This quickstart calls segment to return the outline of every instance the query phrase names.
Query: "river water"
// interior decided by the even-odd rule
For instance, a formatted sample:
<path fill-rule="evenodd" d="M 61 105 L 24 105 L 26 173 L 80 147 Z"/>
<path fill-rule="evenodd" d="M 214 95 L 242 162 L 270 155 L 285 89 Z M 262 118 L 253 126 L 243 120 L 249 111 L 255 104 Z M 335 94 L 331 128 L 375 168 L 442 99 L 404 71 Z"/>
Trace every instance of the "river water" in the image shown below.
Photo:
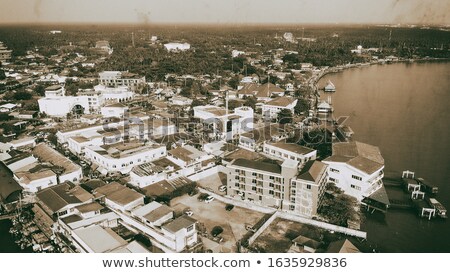
<path fill-rule="evenodd" d="M 327 75 L 318 82 L 319 87 L 323 87 L 329 79 L 335 84 L 337 91 L 331 94 L 321 92 L 321 100 L 327 100 L 330 95 L 335 116 L 350 116 L 348 123 L 355 133 L 353 139 L 378 146 L 385 160 L 385 171 L 400 173 L 404 170 L 414 170 L 417 177 L 422 177 L 439 187 L 437 198 L 446 208 L 450 209 L 450 72 L 450 62 L 428 62 L 426 63 L 401 63 L 354 68 L 337 73 Z M 411 211 L 391 210 L 385 216 L 376 213 L 367 217 L 363 229 L 368 232 L 368 241 L 374 243 L 382 252 L 450 252 L 450 220 L 434 219 L 430 221 L 420 218 Z"/>

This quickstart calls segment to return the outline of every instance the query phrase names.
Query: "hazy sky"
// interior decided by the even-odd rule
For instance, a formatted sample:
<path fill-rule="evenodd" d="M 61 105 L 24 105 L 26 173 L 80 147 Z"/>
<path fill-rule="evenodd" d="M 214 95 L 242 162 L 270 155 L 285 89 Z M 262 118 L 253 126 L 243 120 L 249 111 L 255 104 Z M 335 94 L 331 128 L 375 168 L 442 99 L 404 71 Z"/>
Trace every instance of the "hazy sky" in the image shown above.
<path fill-rule="evenodd" d="M 37 22 L 44 23 L 48 22 L 59 23 L 91 22 L 96 23 L 404 23 L 427 24 L 445 24 L 450 25 L 450 0 L 162 0 L 158 1 L 150 0 L 0 0 L 0 23 L 20 23 Z"/>

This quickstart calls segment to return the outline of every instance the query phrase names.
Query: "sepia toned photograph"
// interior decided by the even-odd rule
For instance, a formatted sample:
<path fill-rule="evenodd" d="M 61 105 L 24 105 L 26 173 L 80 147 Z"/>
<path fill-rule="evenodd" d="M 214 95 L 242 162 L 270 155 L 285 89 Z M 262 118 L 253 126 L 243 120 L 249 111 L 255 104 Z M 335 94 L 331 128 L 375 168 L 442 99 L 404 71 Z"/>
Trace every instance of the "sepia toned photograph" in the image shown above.
<path fill-rule="evenodd" d="M 263 253 L 294 255 L 309 253 L 312 260 L 263 260 L 262 265 L 270 267 L 304 267 L 313 263 L 315 267 L 345 267 L 349 261 L 336 258 L 330 261 L 314 259 L 315 255 L 345 253 L 450 253 L 450 223 L 447 210 L 450 206 L 450 1 L 446 0 L 227 0 L 128 0 L 1 0 L 0 5 L 0 253 L 61 253 L 143 253 L 148 255 L 182 253 L 208 254 Z M 247 267 L 243 260 L 232 260 L 229 267 Z"/>

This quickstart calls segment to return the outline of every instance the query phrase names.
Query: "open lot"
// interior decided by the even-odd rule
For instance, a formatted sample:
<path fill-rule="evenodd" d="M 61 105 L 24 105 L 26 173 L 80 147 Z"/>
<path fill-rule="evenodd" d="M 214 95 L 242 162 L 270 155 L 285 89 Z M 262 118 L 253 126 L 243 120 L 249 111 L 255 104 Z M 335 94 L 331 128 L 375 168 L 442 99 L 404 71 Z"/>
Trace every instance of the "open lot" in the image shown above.
<path fill-rule="evenodd" d="M 223 252 L 236 252 L 236 241 L 242 238 L 247 232 L 245 228 L 245 223 L 252 225 L 256 224 L 264 215 L 263 213 L 253 211 L 245 208 L 235 207 L 230 211 L 226 211 L 225 208 L 226 204 L 217 200 L 215 200 L 210 203 L 201 202 L 197 200 L 198 195 L 193 196 L 183 195 L 183 196 L 175 198 L 171 200 L 171 207 L 178 213 L 182 213 L 184 209 L 189 208 L 191 209 L 193 213 L 192 217 L 198 220 L 200 230 L 203 226 L 208 234 L 214 226 L 221 226 L 224 231 L 220 236 L 225 240 L 221 243 Z"/>
<path fill-rule="evenodd" d="M 226 185 L 226 181 L 227 177 L 225 173 L 223 173 L 219 172 L 219 173 L 209 176 L 198 181 L 197 180 L 197 185 L 203 188 L 207 189 L 211 189 L 212 192 L 222 195 L 226 195 L 226 192 L 221 192 L 219 191 L 219 187 L 223 185 Z"/>
<path fill-rule="evenodd" d="M 292 245 L 292 240 L 300 235 L 307 236 L 311 238 L 315 238 L 320 237 L 320 230 L 314 227 L 296 222 L 291 221 L 277 218 L 271 224 L 255 241 L 252 246 L 262 249 L 266 252 L 271 253 L 286 253 Z"/>

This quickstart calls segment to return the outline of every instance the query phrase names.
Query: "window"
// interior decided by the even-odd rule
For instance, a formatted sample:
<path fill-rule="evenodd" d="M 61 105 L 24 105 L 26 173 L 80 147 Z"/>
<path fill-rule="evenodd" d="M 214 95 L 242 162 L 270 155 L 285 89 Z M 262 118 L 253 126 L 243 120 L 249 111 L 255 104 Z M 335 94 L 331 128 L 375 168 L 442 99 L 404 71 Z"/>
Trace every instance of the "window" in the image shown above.
<path fill-rule="evenodd" d="M 189 232 L 193 230 L 194 229 L 194 225 L 190 225 L 192 226 L 187 227 L 187 232 Z"/>
<path fill-rule="evenodd" d="M 256 184 L 257 180 L 256 182 L 256 179 L 252 179 L 252 183 L 255 184 Z"/>
<path fill-rule="evenodd" d="M 263 174 L 258 174 L 258 178 L 260 179 L 263 179 Z"/>
<path fill-rule="evenodd" d="M 273 190 L 269 190 L 269 194 L 272 195 L 274 194 L 274 191 Z"/>
<path fill-rule="evenodd" d="M 269 183 L 269 187 L 272 187 L 273 189 L 274 185 L 273 183 Z"/>
<path fill-rule="evenodd" d="M 311 185 L 307 184 L 309 185 L 306 185 L 306 187 L 309 191 L 311 189 Z"/>
<path fill-rule="evenodd" d="M 256 191 L 256 186 L 253 186 L 252 189 L 252 191 Z"/>
<path fill-rule="evenodd" d="M 270 176 L 269 179 L 273 180 L 274 178 L 274 176 Z"/>
<path fill-rule="evenodd" d="M 239 187 L 239 183 L 235 183 L 235 187 Z"/>
<path fill-rule="evenodd" d="M 289 208 L 289 209 L 293 211 L 294 209 L 295 211 L 295 206 L 294 205 L 290 205 Z"/>
<path fill-rule="evenodd" d="M 262 196 L 257 197 L 259 198 L 259 201 L 262 201 Z"/>
<path fill-rule="evenodd" d="M 358 190 L 361 190 L 361 187 L 359 186 L 353 185 L 352 183 L 351 188 Z"/>
<path fill-rule="evenodd" d="M 362 178 L 360 176 L 352 175 L 352 178 L 356 180 L 362 181 Z"/>
<path fill-rule="evenodd" d="M 330 171 L 336 173 L 340 173 L 340 171 L 336 169 L 332 168 L 330 168 Z"/>
<path fill-rule="evenodd" d="M 254 172 L 253 171 L 252 176 L 256 176 L 258 175 Z"/>
<path fill-rule="evenodd" d="M 291 197 L 291 203 L 295 203 L 296 200 L 294 196 L 292 199 Z"/>

